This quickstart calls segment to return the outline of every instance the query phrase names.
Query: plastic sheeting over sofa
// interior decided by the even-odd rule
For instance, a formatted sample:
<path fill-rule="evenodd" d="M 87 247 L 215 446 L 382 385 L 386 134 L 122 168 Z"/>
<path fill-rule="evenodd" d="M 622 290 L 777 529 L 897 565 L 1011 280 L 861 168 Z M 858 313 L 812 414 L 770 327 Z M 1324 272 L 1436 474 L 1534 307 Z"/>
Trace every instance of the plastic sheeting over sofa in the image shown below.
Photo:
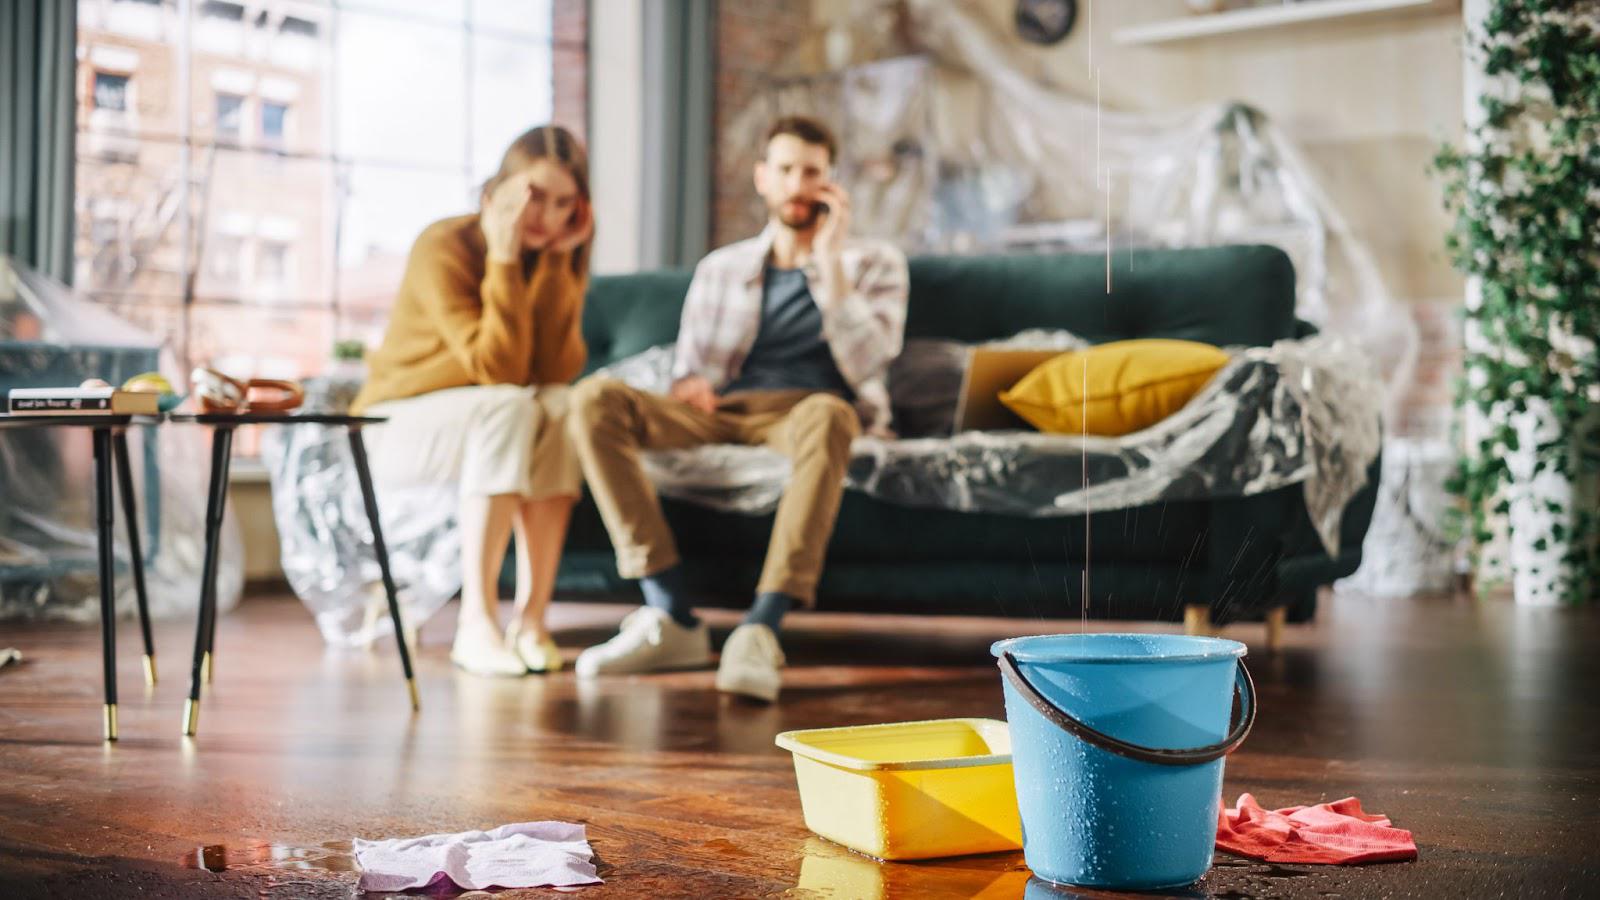
<path fill-rule="evenodd" d="M 970 346 L 952 341 L 912 340 L 890 374 L 901 439 L 859 438 L 853 446 L 847 487 L 897 504 L 1038 517 L 1077 515 L 1182 499 L 1250 495 L 1302 483 L 1312 521 L 1330 553 L 1337 553 L 1340 521 L 1346 502 L 1365 485 L 1367 469 L 1378 453 L 1381 394 L 1364 358 L 1338 338 L 1315 338 L 1231 351 L 1232 359 L 1186 407 L 1150 429 L 1121 438 L 1054 436 L 1025 431 L 948 433 Z M 378 573 L 342 430 L 306 427 L 278 430 L 263 446 L 274 484 L 295 487 L 274 492 L 285 574 L 332 644 L 362 644 L 377 638 L 391 626 L 376 611 Z M 437 611 L 460 587 L 454 485 L 379 489 L 383 526 L 407 622 L 419 623 Z M 759 514 L 774 509 L 789 474 L 788 459 L 762 447 L 709 446 L 691 450 L 646 453 L 646 467 L 661 493 L 720 509 Z M 672 347 L 662 345 L 600 371 L 646 390 L 666 390 Z M 1031 332 L 1005 342 L 1006 346 L 1066 349 L 1082 343 L 1064 332 Z M 343 408 L 353 385 L 314 381 L 307 398 L 318 407 Z"/>
<path fill-rule="evenodd" d="M 1252 495 L 1303 482 L 1308 512 L 1330 556 L 1339 553 L 1339 523 L 1346 502 L 1363 487 L 1380 444 L 1378 385 L 1362 355 L 1337 338 L 1315 337 L 1231 351 L 1232 359 L 1183 409 L 1147 430 L 1122 437 L 1048 435 L 1032 431 L 986 431 L 895 439 L 859 438 L 853 446 L 846 486 L 894 504 L 1042 518 L 1132 508 L 1162 501 Z M 645 454 L 647 469 L 661 493 L 728 511 L 762 515 L 775 509 L 789 474 L 788 459 L 767 447 L 715 446 Z M 960 370 L 947 370 L 953 358 L 965 359 L 966 346 L 951 341 L 915 341 L 891 373 L 891 394 L 929 406 L 929 385 L 960 385 Z M 600 371 L 647 390 L 664 391 L 670 377 L 671 348 L 662 346 Z M 1006 342 L 1008 347 L 1075 344 L 1071 336 L 1045 333 Z M 952 409 L 957 399 L 951 391 L 942 404 Z"/>

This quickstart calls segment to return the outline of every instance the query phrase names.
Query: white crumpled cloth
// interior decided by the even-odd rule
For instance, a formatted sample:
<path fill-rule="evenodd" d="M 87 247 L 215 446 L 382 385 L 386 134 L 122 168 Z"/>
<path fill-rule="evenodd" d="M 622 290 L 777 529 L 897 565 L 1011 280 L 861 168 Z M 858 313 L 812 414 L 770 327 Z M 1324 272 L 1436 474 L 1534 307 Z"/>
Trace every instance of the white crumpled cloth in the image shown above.
<path fill-rule="evenodd" d="M 399 839 L 373 840 L 356 839 L 352 846 L 361 871 L 359 888 L 364 891 L 397 891 L 426 887 L 445 877 L 466 891 L 493 888 L 562 887 L 602 883 L 591 860 L 593 855 L 583 825 L 547 821 L 504 825 L 489 831 L 473 831 Z"/>

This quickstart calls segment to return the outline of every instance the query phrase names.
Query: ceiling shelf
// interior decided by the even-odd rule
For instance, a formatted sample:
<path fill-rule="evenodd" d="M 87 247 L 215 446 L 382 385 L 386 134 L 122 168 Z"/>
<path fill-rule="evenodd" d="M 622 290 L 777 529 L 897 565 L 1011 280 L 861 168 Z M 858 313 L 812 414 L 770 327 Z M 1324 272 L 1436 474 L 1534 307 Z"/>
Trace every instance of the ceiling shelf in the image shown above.
<path fill-rule="evenodd" d="M 1320 22 L 1360 17 L 1440 12 L 1457 9 L 1460 0 L 1300 0 L 1290 3 L 1191 16 L 1119 29 L 1113 33 L 1113 40 L 1122 45 L 1151 45 L 1314 22 Z"/>

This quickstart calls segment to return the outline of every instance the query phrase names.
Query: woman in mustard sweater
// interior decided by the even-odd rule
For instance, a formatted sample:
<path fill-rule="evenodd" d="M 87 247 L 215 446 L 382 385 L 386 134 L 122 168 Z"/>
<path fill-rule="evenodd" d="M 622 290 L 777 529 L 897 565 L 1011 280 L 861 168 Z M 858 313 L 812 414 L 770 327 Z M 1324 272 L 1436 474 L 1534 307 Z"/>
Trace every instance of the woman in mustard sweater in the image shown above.
<path fill-rule="evenodd" d="M 374 429 L 374 475 L 387 486 L 458 481 L 462 568 L 462 602 L 451 658 L 457 666 L 481 675 L 514 676 L 560 668 L 562 659 L 543 622 L 571 512 L 581 490 L 581 469 L 564 432 L 568 386 L 587 360 L 580 326 L 593 230 L 586 155 L 580 143 L 560 126 L 540 126 L 518 137 L 507 150 L 498 171 L 482 188 L 480 213 L 439 221 L 425 230 L 413 247 L 382 346 L 369 357 L 369 376 L 352 409 L 389 419 Z M 509 630 L 502 633 L 497 614 L 498 577 L 508 541 L 515 536 L 517 567 L 514 617 Z"/>

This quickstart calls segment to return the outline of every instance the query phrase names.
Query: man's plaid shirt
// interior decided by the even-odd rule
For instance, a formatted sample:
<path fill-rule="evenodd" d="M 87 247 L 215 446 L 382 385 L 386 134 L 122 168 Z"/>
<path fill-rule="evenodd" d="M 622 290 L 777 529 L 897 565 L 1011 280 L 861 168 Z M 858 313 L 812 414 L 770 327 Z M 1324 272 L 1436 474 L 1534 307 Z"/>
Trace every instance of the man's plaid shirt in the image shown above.
<path fill-rule="evenodd" d="M 856 407 L 868 434 L 891 435 L 891 413 L 886 381 L 888 367 L 901 351 L 908 296 L 908 268 L 903 252 L 882 241 L 849 240 L 840 257 L 849 292 L 840 298 L 827 297 L 814 259 L 802 266 L 813 297 L 823 315 L 823 333 L 839 371 L 856 394 Z M 757 336 L 763 308 L 763 277 L 775 233 L 770 225 L 759 236 L 714 250 L 697 265 L 683 308 L 673 371 L 674 379 L 698 373 L 720 391 L 737 376 Z"/>

